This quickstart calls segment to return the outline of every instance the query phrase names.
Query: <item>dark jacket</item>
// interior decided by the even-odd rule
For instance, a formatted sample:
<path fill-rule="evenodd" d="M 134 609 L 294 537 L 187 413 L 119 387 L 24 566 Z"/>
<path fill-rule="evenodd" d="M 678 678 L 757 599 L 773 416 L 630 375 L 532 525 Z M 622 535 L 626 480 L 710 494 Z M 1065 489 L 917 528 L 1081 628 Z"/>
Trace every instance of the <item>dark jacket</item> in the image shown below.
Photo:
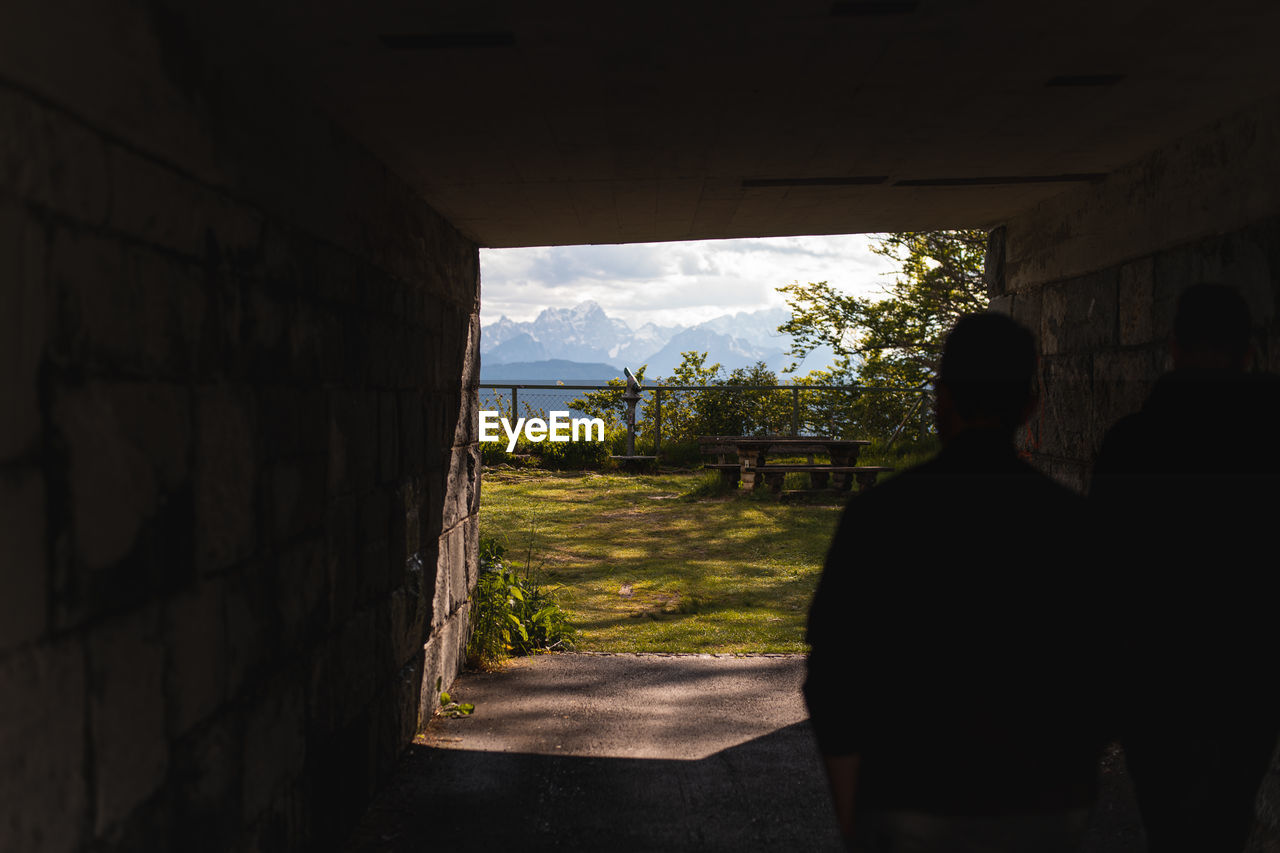
<path fill-rule="evenodd" d="M 1241 850 L 1254 822 L 1254 796 L 1269 764 L 1280 728 L 1280 709 L 1273 674 L 1280 647 L 1274 623 L 1275 529 L 1280 513 L 1280 377 L 1229 371 L 1176 371 L 1161 378 L 1141 411 L 1118 422 L 1106 435 L 1095 464 L 1091 495 L 1105 521 L 1108 546 L 1103 554 L 1114 591 L 1120 638 L 1114 659 L 1122 687 L 1115 697 L 1121 720 L 1121 740 L 1152 853 Z"/>
<path fill-rule="evenodd" d="M 969 431 L 956 437 L 937 457 L 852 499 L 840 520 L 811 609 L 808 634 L 811 650 L 805 693 L 820 750 L 826 755 L 860 754 L 859 802 L 866 807 L 919 809 L 944 814 L 992 814 L 1087 805 L 1093 797 L 1098 755 L 1107 733 L 1096 684 L 1102 644 L 1099 578 L 1087 560 L 1090 532 L 1083 500 L 1019 459 L 1008 434 Z"/>
<path fill-rule="evenodd" d="M 1280 376 L 1223 371 L 1175 371 L 1161 378 L 1141 411 L 1118 422 L 1106 435 L 1094 466 L 1090 494 L 1106 524 L 1108 570 L 1123 609 L 1133 697 L 1138 702 L 1168 703 L 1170 690 L 1179 695 L 1178 706 L 1201 705 L 1215 692 L 1253 691 L 1250 671 L 1273 667 L 1276 652 L 1269 589 L 1278 563 L 1273 529 L 1280 518 Z"/>

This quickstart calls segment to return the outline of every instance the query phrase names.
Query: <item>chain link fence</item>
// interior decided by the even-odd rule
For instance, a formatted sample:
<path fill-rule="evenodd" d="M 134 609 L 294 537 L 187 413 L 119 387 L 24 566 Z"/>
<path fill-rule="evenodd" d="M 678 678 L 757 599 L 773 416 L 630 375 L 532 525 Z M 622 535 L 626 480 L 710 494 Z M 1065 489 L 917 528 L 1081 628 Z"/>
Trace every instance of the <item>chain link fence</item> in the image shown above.
<path fill-rule="evenodd" d="M 636 418 L 636 451 L 659 456 L 669 461 L 688 461 L 691 454 L 696 458 L 696 439 L 702 435 L 818 435 L 832 438 L 870 440 L 879 450 L 931 442 L 934 432 L 934 401 L 932 389 L 803 384 L 750 386 L 726 384 L 691 386 L 644 384 Z M 606 424 L 611 453 L 619 453 L 626 427 L 623 382 L 603 384 L 480 383 L 480 408 L 495 411 L 515 425 L 517 417 L 547 419 L 551 411 L 567 411 L 570 417 L 600 417 Z"/>

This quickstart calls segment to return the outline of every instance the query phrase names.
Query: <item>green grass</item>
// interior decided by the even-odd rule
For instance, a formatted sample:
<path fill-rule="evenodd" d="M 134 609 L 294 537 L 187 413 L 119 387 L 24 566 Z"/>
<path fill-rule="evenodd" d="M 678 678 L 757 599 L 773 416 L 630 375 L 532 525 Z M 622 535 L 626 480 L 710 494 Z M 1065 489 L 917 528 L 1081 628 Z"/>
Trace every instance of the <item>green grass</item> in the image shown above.
<path fill-rule="evenodd" d="M 701 472 L 640 475 L 488 469 L 483 474 L 480 520 L 482 537 L 497 537 L 508 549 L 508 558 L 532 562 L 546 583 L 558 588 L 557 598 L 580 633 L 577 649 L 592 651 L 709 652 L 804 652 L 803 623 L 843 501 L 837 498 L 799 504 L 782 504 L 772 495 L 718 489 L 715 475 Z"/>

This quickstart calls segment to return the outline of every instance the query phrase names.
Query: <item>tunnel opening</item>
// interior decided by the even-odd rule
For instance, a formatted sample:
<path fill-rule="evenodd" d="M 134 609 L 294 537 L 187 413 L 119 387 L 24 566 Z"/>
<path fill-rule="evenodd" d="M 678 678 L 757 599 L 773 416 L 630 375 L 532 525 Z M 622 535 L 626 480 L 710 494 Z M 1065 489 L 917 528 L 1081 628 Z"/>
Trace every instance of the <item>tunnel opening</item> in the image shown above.
<path fill-rule="evenodd" d="M 451 11 L 329 2 L 304 9 L 246 2 L 106 2 L 70 12 L 55 3 L 0 8 L 0 392 L 0 558 L 0 848 L 25 850 L 248 849 L 279 851 L 336 847 L 451 683 L 466 652 L 467 604 L 479 565 L 479 248 L 984 225 L 1002 236 L 988 285 L 992 306 L 1040 333 L 1045 397 L 1029 450 L 1038 467 L 1083 490 L 1105 425 L 1138 408 L 1162 370 L 1175 296 L 1194 280 L 1227 280 L 1251 303 L 1261 366 L 1280 367 L 1276 319 L 1280 121 L 1273 43 L 1280 6 L 1248 0 L 1228 14 L 1195 3 L 1174 2 L 1155 27 L 1142 4 L 1046 7 L 1003 3 L 796 4 L 726 11 L 687 3 L 617 15 L 598 4 L 477 4 Z M 1275 773 L 1260 812 L 1274 834 Z M 532 798 L 521 814 L 544 815 L 556 801 Z"/>
<path fill-rule="evenodd" d="M 607 423 L 607 448 L 561 450 L 505 430 L 481 441 L 480 572 L 500 565 L 526 587 L 518 599 L 497 593 L 497 603 L 526 618 L 538 610 L 523 599 L 550 589 L 575 633 L 550 637 L 537 624 L 497 633 L 515 648 L 537 649 L 525 634 L 537 632 L 546 646 L 593 651 L 801 653 L 808 604 L 839 509 L 855 487 L 849 465 L 862 470 L 859 488 L 925 457 L 933 450 L 930 348 L 958 313 L 986 305 L 982 265 L 988 248 L 985 230 L 927 235 L 846 235 L 482 251 L 480 410 L 544 421 L 556 410 L 599 417 Z M 902 316 L 916 316 L 921 341 L 867 342 L 847 309 L 893 302 Z M 780 444 L 767 448 L 771 470 L 740 486 L 736 438 L 776 437 Z M 647 470 L 627 472 L 624 366 L 640 378 L 632 452 L 652 455 Z"/>

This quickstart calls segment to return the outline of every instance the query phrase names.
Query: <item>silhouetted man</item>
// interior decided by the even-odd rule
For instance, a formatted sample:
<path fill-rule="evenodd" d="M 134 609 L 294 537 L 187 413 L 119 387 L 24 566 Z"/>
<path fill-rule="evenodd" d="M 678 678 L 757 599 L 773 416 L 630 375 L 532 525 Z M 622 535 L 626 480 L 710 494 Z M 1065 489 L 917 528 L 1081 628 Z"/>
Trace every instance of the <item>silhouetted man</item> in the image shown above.
<path fill-rule="evenodd" d="M 946 340 L 937 387 L 937 422 L 943 449 L 935 458 L 851 499 L 839 524 L 810 613 L 808 636 L 811 647 L 805 693 L 839 822 L 849 848 L 861 851 L 1073 851 L 1079 842 L 1095 795 L 1098 757 L 1107 735 L 1097 717 L 1097 584 L 1078 556 L 1084 541 L 1083 500 L 1018 458 L 1012 436 L 1033 410 L 1036 354 L 1031 333 L 1004 316 L 988 314 L 963 317 Z"/>
<path fill-rule="evenodd" d="M 1104 558 L 1111 564 L 1122 615 L 1123 746 L 1152 853 L 1171 851 L 1240 851 L 1254 820 L 1254 800 L 1280 732 L 1280 707 L 1273 682 L 1277 647 L 1270 579 L 1276 572 L 1275 524 L 1280 484 L 1280 377 L 1249 372 L 1251 323 L 1248 307 L 1233 289 L 1206 283 L 1186 290 L 1178 301 L 1172 345 L 1174 370 L 1160 379 L 1141 411 L 1118 422 L 1107 434 L 1095 464 L 1091 495 L 1108 520 L 1111 536 Z"/>

